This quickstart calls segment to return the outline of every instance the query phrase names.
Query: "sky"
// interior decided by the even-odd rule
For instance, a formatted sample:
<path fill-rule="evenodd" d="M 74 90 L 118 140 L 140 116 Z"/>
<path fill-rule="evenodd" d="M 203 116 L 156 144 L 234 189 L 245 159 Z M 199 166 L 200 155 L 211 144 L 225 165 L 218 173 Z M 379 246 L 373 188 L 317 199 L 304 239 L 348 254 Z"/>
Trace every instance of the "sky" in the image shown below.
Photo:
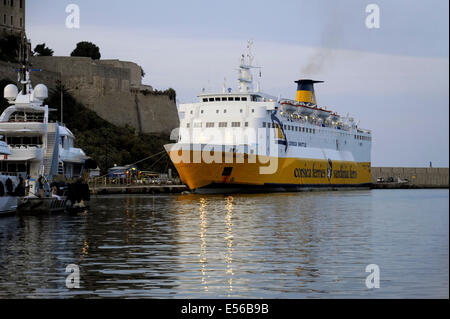
<path fill-rule="evenodd" d="M 193 102 L 204 87 L 208 91 L 220 90 L 225 80 L 228 87 L 237 88 L 237 69 L 240 55 L 245 52 L 248 39 L 254 41 L 255 64 L 261 67 L 261 78 L 255 73 L 265 93 L 294 99 L 296 91 L 295 79 L 308 77 L 326 81 L 316 87 L 318 103 L 343 115 L 348 113 L 360 122 L 359 126 L 373 130 L 372 166 L 387 166 L 423 167 L 432 162 L 434 167 L 449 167 L 449 2 L 445 0 L 420 1 L 416 0 L 315 0 L 234 0 L 222 1 L 212 0 L 166 1 L 138 0 L 70 0 L 29 0 L 27 4 L 27 33 L 33 46 L 45 42 L 57 55 L 68 56 L 79 41 L 92 41 L 101 48 L 102 59 L 118 59 L 135 62 L 142 66 L 146 74 L 143 82 L 157 89 L 175 88 L 179 103 Z M 68 14 L 65 10 L 68 4 L 77 4 L 80 9 L 80 29 L 68 29 L 65 24 Z M 366 28 L 366 6 L 373 3 L 380 7 L 380 28 Z"/>

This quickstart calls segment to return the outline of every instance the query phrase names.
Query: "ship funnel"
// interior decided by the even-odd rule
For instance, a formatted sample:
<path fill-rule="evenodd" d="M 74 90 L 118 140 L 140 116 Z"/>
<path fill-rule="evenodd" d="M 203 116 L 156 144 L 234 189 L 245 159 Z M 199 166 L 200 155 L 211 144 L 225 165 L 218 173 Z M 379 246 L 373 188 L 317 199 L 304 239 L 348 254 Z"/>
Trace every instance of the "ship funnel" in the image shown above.
<path fill-rule="evenodd" d="M 314 84 L 319 83 L 323 83 L 323 81 L 317 81 L 309 79 L 302 79 L 304 80 L 299 80 L 294 82 L 298 84 L 296 99 L 297 102 L 310 103 L 317 105 L 317 102 L 314 89 Z"/>

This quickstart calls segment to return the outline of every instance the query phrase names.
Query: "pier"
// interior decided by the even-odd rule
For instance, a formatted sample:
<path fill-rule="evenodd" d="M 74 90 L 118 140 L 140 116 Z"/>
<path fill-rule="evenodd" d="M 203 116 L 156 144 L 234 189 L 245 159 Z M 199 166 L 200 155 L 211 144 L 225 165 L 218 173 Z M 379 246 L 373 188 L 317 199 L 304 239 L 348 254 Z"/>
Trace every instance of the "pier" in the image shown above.
<path fill-rule="evenodd" d="M 372 188 L 377 189 L 409 189 L 432 188 L 449 188 L 449 168 L 420 168 L 398 167 L 371 167 L 372 181 Z M 380 183 L 379 179 L 385 180 Z M 399 183 L 399 179 L 403 181 Z"/>
<path fill-rule="evenodd" d="M 119 186 L 98 186 L 90 188 L 91 194 L 96 195 L 101 195 L 124 194 L 152 194 L 175 193 L 181 193 L 189 189 L 184 185 L 140 185 L 142 186 L 134 185 L 121 185 Z"/>

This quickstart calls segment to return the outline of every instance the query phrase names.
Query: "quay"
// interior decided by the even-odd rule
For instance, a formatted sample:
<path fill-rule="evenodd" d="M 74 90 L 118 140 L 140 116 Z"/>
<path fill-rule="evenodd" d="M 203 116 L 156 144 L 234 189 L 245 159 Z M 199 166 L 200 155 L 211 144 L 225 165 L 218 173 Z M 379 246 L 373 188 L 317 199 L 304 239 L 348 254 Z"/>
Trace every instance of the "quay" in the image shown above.
<path fill-rule="evenodd" d="M 151 194 L 174 193 L 181 193 L 189 189 L 184 185 L 122 185 L 120 186 L 100 186 L 90 187 L 91 193 L 92 195 L 127 194 Z"/>
<path fill-rule="evenodd" d="M 372 179 L 371 177 L 372 189 L 414 189 L 437 188 L 449 188 L 449 168 L 429 168 L 391 167 L 372 167 L 371 170 Z M 400 178 L 402 182 L 398 182 Z"/>
<path fill-rule="evenodd" d="M 371 173 L 372 177 L 371 184 L 371 189 L 406 189 L 449 188 L 449 168 L 417 168 L 395 167 L 371 167 Z M 151 194 L 174 193 L 182 193 L 189 190 L 187 186 L 182 184 L 178 178 L 175 183 L 148 184 L 138 183 L 133 181 L 117 183 L 113 183 L 108 179 L 103 179 L 104 183 L 95 182 L 90 184 L 91 195 L 135 194 Z M 379 182 L 380 179 L 384 181 Z"/>

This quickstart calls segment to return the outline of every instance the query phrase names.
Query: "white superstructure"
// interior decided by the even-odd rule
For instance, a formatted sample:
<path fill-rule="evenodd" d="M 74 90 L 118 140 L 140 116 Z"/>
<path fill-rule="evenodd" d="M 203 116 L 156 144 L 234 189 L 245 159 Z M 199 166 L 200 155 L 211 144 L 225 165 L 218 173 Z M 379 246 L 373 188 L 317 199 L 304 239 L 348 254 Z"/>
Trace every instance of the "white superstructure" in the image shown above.
<path fill-rule="evenodd" d="M 0 161 L 0 172 L 5 175 L 16 176 L 21 176 L 24 180 L 30 177 L 30 194 L 38 194 L 36 182 L 40 176 L 44 177 L 46 184 L 50 183 L 56 175 L 62 176 L 68 180 L 81 177 L 85 161 L 88 157 L 81 149 L 74 147 L 74 136 L 70 130 L 62 124 L 49 122 L 49 105 L 44 105 L 44 101 L 48 96 L 47 86 L 40 84 L 32 87 L 29 75 L 29 70 L 24 66 L 22 70 L 22 80 L 19 76 L 20 90 L 13 83 L 4 88 L 4 95 L 11 105 L 3 113 L 0 117 L 0 136 L 10 146 L 11 154 Z"/>

